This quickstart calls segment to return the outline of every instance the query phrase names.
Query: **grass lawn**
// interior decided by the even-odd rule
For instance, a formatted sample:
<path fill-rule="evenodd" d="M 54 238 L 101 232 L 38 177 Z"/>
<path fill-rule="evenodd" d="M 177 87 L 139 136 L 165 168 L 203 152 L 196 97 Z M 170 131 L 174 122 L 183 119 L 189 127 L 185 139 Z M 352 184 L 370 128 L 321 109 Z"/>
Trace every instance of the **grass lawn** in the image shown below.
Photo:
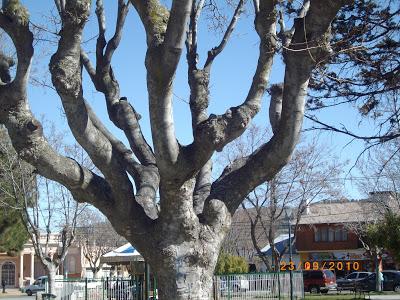
<path fill-rule="evenodd" d="M 360 299 L 360 298 L 355 298 L 354 294 L 332 294 L 318 295 L 314 295 L 306 294 L 304 300 L 343 300 L 356 299 Z"/>
<path fill-rule="evenodd" d="M 305 293 L 305 297 L 304 300 L 341 300 L 360 299 L 364 299 L 364 294 L 360 296 L 358 293 L 356 297 L 354 293 L 346 294 L 338 294 L 334 293 L 330 294 L 319 294 L 315 295 L 307 293 Z M 395 293 L 391 292 L 383 292 L 379 293 L 375 292 L 371 292 L 370 295 L 396 295 Z M 399 298 L 400 300 L 400 296 L 399 294 Z"/>

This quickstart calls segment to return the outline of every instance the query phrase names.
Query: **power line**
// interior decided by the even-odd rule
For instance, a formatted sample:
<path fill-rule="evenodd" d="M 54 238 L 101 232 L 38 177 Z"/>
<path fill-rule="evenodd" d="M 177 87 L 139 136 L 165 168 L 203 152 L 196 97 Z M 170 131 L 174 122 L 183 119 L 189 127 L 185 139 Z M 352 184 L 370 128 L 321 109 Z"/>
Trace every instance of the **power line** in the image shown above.
<path fill-rule="evenodd" d="M 400 179 L 400 176 L 380 175 L 375 175 L 373 176 L 360 176 L 342 177 L 323 179 L 317 179 L 303 180 L 299 179 L 291 181 L 278 181 L 277 184 L 289 184 L 295 182 L 301 182 L 305 183 L 314 182 L 323 182 L 327 181 L 331 182 L 340 181 L 356 181 L 372 179 L 379 179 L 383 178 L 390 179 Z"/>

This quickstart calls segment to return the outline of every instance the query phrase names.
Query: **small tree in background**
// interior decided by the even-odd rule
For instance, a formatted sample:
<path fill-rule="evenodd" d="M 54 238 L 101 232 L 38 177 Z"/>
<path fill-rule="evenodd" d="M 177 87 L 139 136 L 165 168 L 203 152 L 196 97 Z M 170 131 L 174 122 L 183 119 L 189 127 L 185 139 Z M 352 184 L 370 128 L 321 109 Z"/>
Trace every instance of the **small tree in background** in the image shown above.
<path fill-rule="evenodd" d="M 15 202 L 13 186 L 8 177 L 9 171 L 16 168 L 14 164 L 9 165 L 7 154 L 12 147 L 6 132 L 5 128 L 0 126 L 0 252 L 6 252 L 11 255 L 14 255 L 18 252 L 23 249 L 23 246 L 28 239 L 28 235 L 25 227 L 20 217 L 20 209 Z M 25 174 L 15 174 L 17 178 Z"/>
<path fill-rule="evenodd" d="M 385 217 L 384 223 L 378 227 L 379 231 L 383 235 L 382 239 L 384 243 L 383 244 L 387 250 L 389 250 L 396 260 L 398 264 L 400 261 L 400 215 L 392 212 L 388 212 Z"/>
<path fill-rule="evenodd" d="M 384 244 L 385 234 L 379 230 L 381 230 L 381 225 L 378 223 L 370 224 L 364 223 L 366 224 L 362 224 L 358 230 L 351 230 L 355 232 L 364 248 L 369 254 L 371 258 L 374 258 L 375 265 L 376 283 L 376 288 L 375 286 L 376 291 L 381 291 L 382 289 L 381 285 L 379 265 L 381 264 L 384 251 Z"/>
<path fill-rule="evenodd" d="M 380 250 L 379 256 L 381 255 L 384 249 L 389 251 L 393 256 L 397 262 L 400 262 L 400 215 L 390 211 L 385 214 L 384 219 L 374 224 L 370 224 L 365 226 L 365 231 L 362 238 L 363 242 L 375 248 L 375 252 Z"/>
<path fill-rule="evenodd" d="M 391 141 L 374 148 L 368 153 L 368 157 L 359 160 L 357 165 L 358 169 L 362 175 L 362 180 L 358 182 L 359 189 L 364 193 L 369 195 L 370 207 L 370 212 L 357 224 L 353 224 L 350 229 L 356 233 L 364 247 L 376 261 L 381 261 L 384 250 L 388 250 L 398 262 L 400 259 L 399 253 L 400 239 L 400 229 L 399 225 L 400 217 L 400 179 L 399 175 L 400 169 L 400 143 L 399 139 L 392 139 Z M 377 291 L 380 286 L 377 275 Z M 365 220 L 372 220 L 367 222 Z"/>
<path fill-rule="evenodd" d="M 237 274 L 248 273 L 249 269 L 249 265 L 245 259 L 239 256 L 232 255 L 221 251 L 221 252 L 218 258 L 217 263 L 215 270 L 215 274 L 219 275 L 228 274 Z"/>
<path fill-rule="evenodd" d="M 1 210 L 0 217 L 0 252 L 7 252 L 9 255 L 14 256 L 18 252 L 22 250 L 24 245 L 28 239 L 28 235 L 26 229 L 21 220 L 18 212 L 14 209 L 0 206 Z M 5 204 L 6 207 L 9 204 Z"/>

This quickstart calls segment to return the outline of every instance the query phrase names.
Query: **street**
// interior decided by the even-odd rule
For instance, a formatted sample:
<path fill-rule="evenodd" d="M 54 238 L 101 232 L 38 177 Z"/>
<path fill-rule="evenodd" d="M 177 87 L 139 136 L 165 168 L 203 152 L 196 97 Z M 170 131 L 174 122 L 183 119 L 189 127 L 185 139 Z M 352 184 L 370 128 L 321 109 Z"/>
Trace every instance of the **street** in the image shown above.
<path fill-rule="evenodd" d="M 0 299 L 3 300 L 34 300 L 37 298 L 35 296 L 19 295 L 0 295 Z"/>

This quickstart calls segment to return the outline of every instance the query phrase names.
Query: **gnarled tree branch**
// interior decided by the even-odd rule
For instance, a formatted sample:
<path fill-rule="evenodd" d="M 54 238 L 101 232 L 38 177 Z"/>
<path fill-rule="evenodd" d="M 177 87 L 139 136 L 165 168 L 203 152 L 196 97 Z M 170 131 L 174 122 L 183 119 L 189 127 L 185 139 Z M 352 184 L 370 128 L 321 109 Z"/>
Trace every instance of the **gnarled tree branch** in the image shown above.
<path fill-rule="evenodd" d="M 330 50 L 328 37 L 331 21 L 345 2 L 338 0 L 329 2 L 329 4 L 312 1 L 310 8 L 305 18 L 296 20 L 296 28 L 290 48 L 284 54 L 286 65 L 282 104 L 282 112 L 280 121 L 275 133 L 269 142 L 263 145 L 256 151 L 248 157 L 237 160 L 227 167 L 219 179 L 213 183 L 209 200 L 221 199 L 227 206 L 232 215 L 248 193 L 261 183 L 270 179 L 286 164 L 290 157 L 298 138 L 301 127 L 304 109 L 304 102 L 309 79 L 312 71 L 316 64 L 327 56 Z"/>
<path fill-rule="evenodd" d="M 134 216 L 132 224 L 139 234 L 146 232 L 150 220 L 144 212 L 142 207 L 135 201 L 132 185 L 126 173 L 126 162 L 125 157 L 130 154 L 125 148 L 122 143 L 115 139 L 94 114 L 83 97 L 81 72 L 80 65 L 82 31 L 89 14 L 90 1 L 70 1 L 66 3 L 65 10 L 61 17 L 63 22 L 58 49 L 51 59 L 50 68 L 53 84 L 61 98 L 68 122 L 73 134 L 76 139 L 89 155 L 94 163 L 105 176 L 110 185 L 116 203 L 123 204 L 115 206 L 120 214 L 130 214 Z"/>
<path fill-rule="evenodd" d="M 114 35 L 108 43 L 105 38 L 105 32 L 106 28 L 103 4 L 102 1 L 98 0 L 96 4 L 97 19 L 99 24 L 99 38 L 97 39 L 96 68 L 92 66 L 87 55 L 81 49 L 81 59 L 93 82 L 97 90 L 101 92 L 105 95 L 109 117 L 117 127 L 123 130 L 128 139 L 132 150 L 144 167 L 125 159 L 125 165 L 126 169 L 134 178 L 137 190 L 136 199 L 144 208 L 147 214 L 153 218 L 157 217 L 157 212 L 155 202 L 155 197 L 159 182 L 159 178 L 154 155 L 151 148 L 146 141 L 142 133 L 139 123 L 140 116 L 136 112 L 125 97 L 120 97 L 120 89 L 119 84 L 113 73 L 111 66 L 112 55 L 119 45 L 121 38 L 124 22 L 128 11 L 128 7 L 123 0 L 119 0 L 118 9 L 117 23 Z M 107 136 L 112 140 L 112 136 L 110 132 Z M 102 132 L 108 132 L 104 127 Z M 118 141 L 118 145 L 124 146 Z"/>
<path fill-rule="evenodd" d="M 194 142 L 183 150 L 191 153 L 186 156 L 196 158 L 192 163 L 188 163 L 187 174 L 189 178 L 193 172 L 197 172 L 211 157 L 215 150 L 221 151 L 225 145 L 239 136 L 245 131 L 249 123 L 259 110 L 261 105 L 261 100 L 267 86 L 268 79 L 271 68 L 274 55 L 276 50 L 275 46 L 276 42 L 275 38 L 276 20 L 275 1 L 271 0 L 262 2 L 259 12 L 256 15 L 255 22 L 257 32 L 260 38 L 260 52 L 257 66 L 250 89 L 245 101 L 239 106 L 230 108 L 225 114 L 217 116 L 212 114 L 206 119 L 205 109 L 208 107 L 208 83 L 209 73 L 205 70 L 197 71 L 192 78 L 198 81 L 193 84 L 191 96 L 193 122 L 197 123 L 194 135 Z M 237 10 L 240 11 L 240 3 Z M 201 119 L 197 118 L 201 115 Z"/>
<path fill-rule="evenodd" d="M 43 135 L 42 125 L 34 117 L 29 109 L 27 97 L 27 79 L 29 76 L 30 64 L 33 53 L 33 36 L 26 24 L 22 22 L 5 15 L 1 11 L 0 16 L 0 27 L 5 30 L 14 42 L 19 60 L 18 59 L 17 75 L 11 84 L 2 87 L 0 91 L 0 105 L 2 109 L 0 112 L 0 123 L 4 124 L 8 130 L 13 145 L 19 156 L 34 166 L 39 174 L 64 185 L 73 193 L 78 201 L 92 202 L 95 198 L 97 203 L 104 213 L 108 214 L 112 211 L 113 199 L 109 185 L 104 179 L 79 164 L 74 160 L 63 156 L 54 151 Z"/>

